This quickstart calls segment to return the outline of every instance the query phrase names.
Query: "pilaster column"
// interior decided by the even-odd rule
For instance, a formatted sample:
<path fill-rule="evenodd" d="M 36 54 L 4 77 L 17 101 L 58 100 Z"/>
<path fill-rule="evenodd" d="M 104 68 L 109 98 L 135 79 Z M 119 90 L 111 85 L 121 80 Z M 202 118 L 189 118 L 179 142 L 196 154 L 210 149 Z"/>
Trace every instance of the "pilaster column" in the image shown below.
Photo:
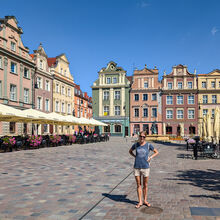
<path fill-rule="evenodd" d="M 103 99 L 103 91 L 101 87 L 99 90 L 99 115 L 100 117 L 103 116 L 103 101 L 102 103 Z"/>
<path fill-rule="evenodd" d="M 173 81 L 174 85 L 174 89 L 176 89 L 176 85 L 177 87 L 176 82 L 176 78 L 175 76 Z"/>
<path fill-rule="evenodd" d="M 154 77 L 152 77 L 152 86 L 154 89 Z"/>
<path fill-rule="evenodd" d="M 119 84 L 121 84 L 121 73 L 119 73 Z"/>
<path fill-rule="evenodd" d="M 184 82 L 183 89 L 186 89 L 187 87 L 187 86 L 186 83 L 187 85 L 186 78 L 187 77 L 184 77 Z"/>
<path fill-rule="evenodd" d="M 121 116 L 125 116 L 125 111 L 124 106 L 126 106 L 125 99 L 125 89 L 123 86 L 121 89 Z"/>
<path fill-rule="evenodd" d="M 23 74 L 24 68 L 22 62 L 20 65 L 20 83 L 19 87 L 20 89 L 19 102 L 23 102 L 23 97 L 22 92 L 23 88 L 22 84 L 23 85 L 22 81 L 23 79 Z"/>
<path fill-rule="evenodd" d="M 8 58 L 6 57 L 4 57 L 4 91 L 3 95 L 4 93 L 4 98 L 7 99 L 8 99 L 7 88 L 7 84 L 8 84 L 7 80 L 7 76 L 8 64 Z M 10 97 L 10 94 L 9 95 Z"/>
<path fill-rule="evenodd" d="M 197 89 L 196 77 L 194 77 L 194 84 L 193 88 L 196 89 Z"/>
<path fill-rule="evenodd" d="M 164 78 L 164 88 L 167 89 L 167 80 L 168 79 Z"/>
<path fill-rule="evenodd" d="M 113 91 L 114 93 L 113 88 L 110 88 L 110 107 L 109 108 L 110 112 L 110 116 L 113 116 L 114 114 L 114 96 Z"/>
<path fill-rule="evenodd" d="M 138 89 L 142 88 L 141 87 L 141 82 L 140 84 L 141 79 L 140 78 L 136 79 L 138 80 Z"/>

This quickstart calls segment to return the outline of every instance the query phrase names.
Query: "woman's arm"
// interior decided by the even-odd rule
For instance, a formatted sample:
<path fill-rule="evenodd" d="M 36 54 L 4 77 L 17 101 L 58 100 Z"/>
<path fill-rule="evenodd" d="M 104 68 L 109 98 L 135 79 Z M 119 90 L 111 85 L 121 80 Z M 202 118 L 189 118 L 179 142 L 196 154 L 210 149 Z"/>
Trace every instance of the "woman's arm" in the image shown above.
<path fill-rule="evenodd" d="M 157 149 L 155 149 L 153 150 L 154 154 L 153 154 L 148 158 L 148 162 L 154 157 L 158 155 L 158 153 L 159 153 Z"/>
<path fill-rule="evenodd" d="M 129 151 L 130 155 L 133 155 L 131 156 L 136 157 L 134 153 L 133 152 L 132 147 Z"/>

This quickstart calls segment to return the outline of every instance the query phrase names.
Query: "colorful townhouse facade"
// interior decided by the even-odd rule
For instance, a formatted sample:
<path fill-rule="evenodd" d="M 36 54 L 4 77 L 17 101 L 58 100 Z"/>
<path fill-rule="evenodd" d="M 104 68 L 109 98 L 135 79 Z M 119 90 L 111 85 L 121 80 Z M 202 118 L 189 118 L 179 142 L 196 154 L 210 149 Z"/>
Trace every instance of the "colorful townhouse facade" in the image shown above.
<path fill-rule="evenodd" d="M 82 92 L 80 85 L 75 84 L 75 103 L 74 116 L 79 118 L 81 117 L 89 119 L 93 118 L 92 117 L 92 98 L 88 96 L 87 92 Z M 84 130 L 91 131 L 91 126 L 78 126 L 76 125 L 74 130 L 78 133 L 80 130 Z"/>
<path fill-rule="evenodd" d="M 214 119 L 215 109 L 218 106 L 220 109 L 220 70 L 216 69 L 209 73 L 205 74 L 198 74 L 198 133 L 201 137 L 202 135 L 202 128 L 203 118 L 208 114 L 212 115 L 211 116 L 211 121 L 212 125 L 214 123 Z M 211 132 L 213 135 L 213 130 Z M 213 129 L 213 126 L 210 127 Z"/>
<path fill-rule="evenodd" d="M 53 76 L 49 69 L 47 61 L 47 55 L 42 45 L 43 44 L 40 44 L 37 50 L 34 50 L 34 54 L 31 54 L 36 66 L 35 71 L 35 75 L 33 79 L 34 81 L 34 92 L 33 96 L 34 100 L 34 108 L 37 110 L 47 113 L 53 112 Z M 47 134 L 52 133 L 52 125 L 44 124 L 40 124 L 38 125 L 34 125 L 36 126 L 37 134 Z"/>
<path fill-rule="evenodd" d="M 27 109 L 33 107 L 33 97 L 34 93 L 33 80 L 35 69 L 35 64 L 30 55 L 29 54 L 29 50 L 23 43 L 21 37 L 23 33 L 22 28 L 18 26 L 18 22 L 14 16 L 6 16 L 0 19 L 0 103 L 4 104 L 20 109 Z M 17 135 L 25 133 L 31 133 L 32 128 L 30 123 L 28 127 L 25 123 L 8 122 L 0 122 L 0 134 L 5 135 L 12 134 Z"/>
<path fill-rule="evenodd" d="M 164 135 L 165 134 L 177 136 L 181 136 L 193 134 L 198 134 L 198 98 L 197 91 L 198 93 L 197 84 L 197 78 L 195 73 L 191 73 L 187 70 L 187 66 L 181 64 L 177 66 L 173 66 L 172 72 L 168 75 L 164 74 L 162 81 L 162 115 Z"/>
<path fill-rule="evenodd" d="M 62 54 L 58 56 L 53 58 L 48 58 L 47 60 L 50 72 L 53 76 L 53 85 L 52 89 L 53 93 L 53 112 L 63 115 L 73 115 L 74 105 L 74 79 L 70 72 L 69 67 L 69 62 L 65 54 Z M 54 132 L 60 134 L 64 134 L 73 133 L 74 131 L 74 126 L 59 125 L 55 125 L 54 128 Z"/>
<path fill-rule="evenodd" d="M 134 70 L 133 76 L 133 80 L 130 92 L 130 135 L 132 136 L 137 134 L 141 131 L 146 131 L 147 135 L 151 135 L 152 133 L 151 129 L 153 123 L 156 128 L 156 134 L 162 134 L 162 114 L 161 89 L 161 84 L 158 80 L 158 70 L 156 67 L 153 69 L 148 69 L 145 64 L 145 68 L 141 70 Z"/>
<path fill-rule="evenodd" d="M 99 76 L 97 80 L 93 84 L 91 87 L 92 88 L 93 106 L 93 118 L 101 121 L 109 125 L 105 127 L 100 127 L 98 132 L 105 133 L 109 133 L 116 136 L 127 136 L 130 134 L 129 117 L 129 93 L 131 82 L 131 78 L 126 76 L 126 71 L 122 67 L 118 67 L 115 62 L 111 61 L 104 67 L 98 72 Z"/>

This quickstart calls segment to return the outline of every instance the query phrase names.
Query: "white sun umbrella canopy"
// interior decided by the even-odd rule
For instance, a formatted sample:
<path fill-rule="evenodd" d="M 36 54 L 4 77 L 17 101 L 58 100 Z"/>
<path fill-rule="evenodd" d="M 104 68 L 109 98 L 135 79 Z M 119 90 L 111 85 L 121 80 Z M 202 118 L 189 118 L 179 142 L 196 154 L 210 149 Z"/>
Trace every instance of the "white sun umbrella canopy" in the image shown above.
<path fill-rule="evenodd" d="M 46 113 L 33 109 L 27 109 L 22 111 L 28 116 L 31 121 L 31 122 L 41 124 L 51 123 L 53 122 L 53 118 L 51 117 Z"/>
<path fill-rule="evenodd" d="M 80 124 L 85 125 L 92 125 L 92 124 L 89 119 L 82 117 L 80 117 L 79 119 L 78 117 Z"/>
<path fill-rule="evenodd" d="M 69 116 L 64 116 L 65 118 L 69 123 L 73 125 L 77 125 L 81 123 L 80 122 L 79 118 L 73 117 L 75 116 L 67 115 Z"/>
<path fill-rule="evenodd" d="M 67 119 L 65 118 L 66 116 L 61 115 L 54 112 L 50 113 L 48 113 L 49 116 L 53 118 L 55 123 L 57 124 L 64 125 L 68 125 L 69 123 Z"/>
<path fill-rule="evenodd" d="M 20 110 L 13 107 L 8 106 L 3 104 L 0 104 L 0 117 L 1 121 L 17 121 L 27 118 L 27 115 Z"/>
<path fill-rule="evenodd" d="M 92 118 L 92 119 L 89 120 L 93 122 L 91 123 L 96 126 L 108 126 L 108 125 L 100 121 L 96 120 Z"/>

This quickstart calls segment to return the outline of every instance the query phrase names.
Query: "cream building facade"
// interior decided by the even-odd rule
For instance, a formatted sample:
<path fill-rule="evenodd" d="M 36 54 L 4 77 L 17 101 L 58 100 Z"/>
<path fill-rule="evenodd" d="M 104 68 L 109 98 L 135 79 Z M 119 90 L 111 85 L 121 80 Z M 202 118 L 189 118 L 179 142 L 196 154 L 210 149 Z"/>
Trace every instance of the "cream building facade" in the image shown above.
<path fill-rule="evenodd" d="M 199 135 L 202 136 L 201 131 L 202 133 L 202 124 L 204 116 L 205 116 L 209 113 L 211 116 L 211 124 L 212 122 L 211 131 L 212 136 L 213 136 L 213 132 L 214 114 L 216 106 L 220 107 L 220 70 L 218 69 L 217 69 L 207 74 L 199 74 L 198 77 L 198 104 L 199 108 L 198 115 L 198 125 Z"/>
<path fill-rule="evenodd" d="M 53 81 L 53 112 L 55 112 L 62 115 L 73 115 L 74 105 L 74 79 L 70 72 L 69 67 L 69 62 L 65 54 L 62 54 L 54 58 L 48 58 L 48 64 L 50 68 L 50 71 L 54 78 Z M 71 135 L 74 131 L 74 126 L 63 126 L 65 125 L 59 126 L 55 125 L 54 128 L 54 132 L 60 134 L 67 134 L 71 133 Z"/>

